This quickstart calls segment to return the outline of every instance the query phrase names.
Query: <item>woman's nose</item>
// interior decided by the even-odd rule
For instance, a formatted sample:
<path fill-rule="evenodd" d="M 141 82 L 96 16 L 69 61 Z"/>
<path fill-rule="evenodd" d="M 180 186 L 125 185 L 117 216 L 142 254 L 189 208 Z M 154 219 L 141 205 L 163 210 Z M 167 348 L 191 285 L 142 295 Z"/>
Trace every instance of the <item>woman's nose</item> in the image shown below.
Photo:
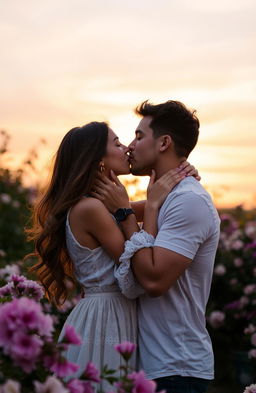
<path fill-rule="evenodd" d="M 134 150 L 134 141 L 132 141 L 128 146 L 128 150 L 130 151 Z"/>

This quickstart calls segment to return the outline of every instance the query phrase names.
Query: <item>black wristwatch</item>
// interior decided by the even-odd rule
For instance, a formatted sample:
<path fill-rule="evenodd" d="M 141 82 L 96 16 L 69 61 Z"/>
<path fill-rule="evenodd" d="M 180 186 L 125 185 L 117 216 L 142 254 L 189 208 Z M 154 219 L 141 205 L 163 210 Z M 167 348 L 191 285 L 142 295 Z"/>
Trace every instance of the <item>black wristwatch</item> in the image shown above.
<path fill-rule="evenodd" d="M 130 214 L 135 214 L 134 210 L 130 208 L 120 208 L 113 214 L 115 218 L 118 223 L 125 220 Z"/>

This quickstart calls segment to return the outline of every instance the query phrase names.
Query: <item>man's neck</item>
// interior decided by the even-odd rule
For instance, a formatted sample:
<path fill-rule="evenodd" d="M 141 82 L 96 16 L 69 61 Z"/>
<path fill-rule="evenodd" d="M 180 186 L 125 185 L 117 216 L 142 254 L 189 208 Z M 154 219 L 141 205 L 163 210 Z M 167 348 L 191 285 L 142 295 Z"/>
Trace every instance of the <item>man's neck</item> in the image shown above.
<path fill-rule="evenodd" d="M 158 179 L 171 169 L 175 169 L 176 168 L 181 164 L 182 160 L 181 158 L 173 158 L 169 160 L 162 160 L 157 163 L 155 169 L 154 167 L 156 174 L 156 180 Z"/>

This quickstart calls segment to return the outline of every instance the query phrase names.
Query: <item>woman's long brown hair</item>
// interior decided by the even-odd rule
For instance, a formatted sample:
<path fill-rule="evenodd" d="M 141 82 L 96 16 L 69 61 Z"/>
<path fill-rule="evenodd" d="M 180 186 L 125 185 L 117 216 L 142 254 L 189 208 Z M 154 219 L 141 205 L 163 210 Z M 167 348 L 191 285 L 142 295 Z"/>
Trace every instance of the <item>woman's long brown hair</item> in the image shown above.
<path fill-rule="evenodd" d="M 106 153 L 106 149 L 108 136 L 108 125 L 103 122 L 93 122 L 84 126 L 71 129 L 64 137 L 57 151 L 52 176 L 49 185 L 39 201 L 35 205 L 33 213 L 33 226 L 27 230 L 29 240 L 34 240 L 35 246 L 34 253 L 29 254 L 38 258 L 37 264 L 30 269 L 36 272 L 37 277 L 44 287 L 46 291 L 46 296 L 53 302 L 58 305 L 67 299 L 68 289 L 66 285 L 66 279 L 71 280 L 74 285 L 75 281 L 73 274 L 73 265 L 66 246 L 65 229 L 66 218 L 68 210 L 80 200 L 85 195 L 90 192 L 100 161 Z"/>

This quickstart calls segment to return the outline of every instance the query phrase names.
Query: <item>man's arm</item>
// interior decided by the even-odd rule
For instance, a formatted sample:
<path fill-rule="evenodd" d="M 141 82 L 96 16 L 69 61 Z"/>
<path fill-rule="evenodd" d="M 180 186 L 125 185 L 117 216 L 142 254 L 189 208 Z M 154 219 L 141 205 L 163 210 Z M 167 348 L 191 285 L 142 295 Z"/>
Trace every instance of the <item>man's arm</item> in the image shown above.
<path fill-rule="evenodd" d="M 176 283 L 178 279 L 188 267 L 193 259 L 197 251 L 200 244 L 207 238 L 209 231 L 209 224 L 206 218 L 209 214 L 208 208 L 202 198 L 192 193 L 188 193 L 176 197 L 176 201 L 172 202 L 172 206 L 165 209 L 163 221 L 160 228 L 153 248 L 145 248 L 136 252 L 132 259 L 132 266 L 136 277 L 139 282 L 150 295 L 155 296 L 160 296 Z M 125 236 L 129 238 L 132 234 L 134 230 L 132 220 L 128 219 L 122 225 L 122 229 Z M 145 222 L 144 230 L 148 231 L 148 224 Z"/>
<path fill-rule="evenodd" d="M 163 294 L 176 282 L 179 277 L 186 269 L 192 260 L 178 253 L 158 246 L 151 248 L 143 248 L 135 253 L 132 259 L 132 269 L 138 281 L 150 296 L 159 296 Z M 132 217 L 128 217 L 126 220 L 120 223 L 125 237 L 129 239 L 136 230 L 136 225 Z M 143 229 L 150 234 L 152 231 L 153 222 L 149 219 L 144 222 Z M 157 217 L 158 212 L 149 206 L 148 207 L 151 212 L 151 218 L 152 218 L 153 211 Z"/>

